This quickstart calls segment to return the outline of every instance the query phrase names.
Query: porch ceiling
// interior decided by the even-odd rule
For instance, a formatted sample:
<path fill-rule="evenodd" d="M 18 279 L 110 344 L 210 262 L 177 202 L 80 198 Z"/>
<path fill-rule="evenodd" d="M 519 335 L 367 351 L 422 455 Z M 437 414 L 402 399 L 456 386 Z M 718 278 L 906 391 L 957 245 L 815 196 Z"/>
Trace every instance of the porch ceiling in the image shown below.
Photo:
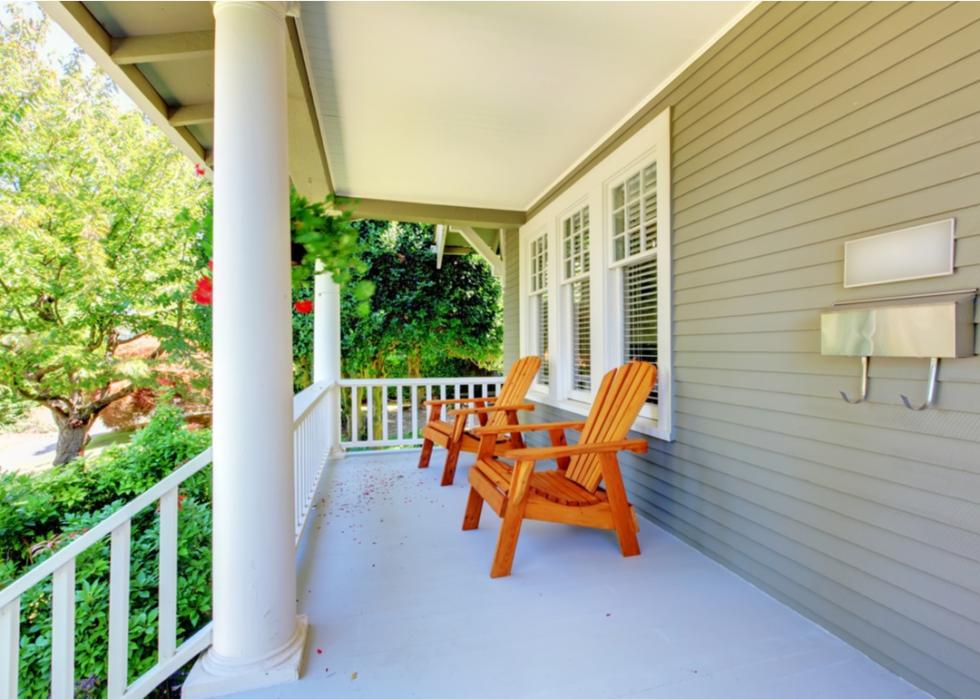
<path fill-rule="evenodd" d="M 726 2 L 320 3 L 298 3 L 299 18 L 289 18 L 290 56 L 288 67 L 290 175 L 302 193 L 317 198 L 331 191 L 357 199 L 356 210 L 362 216 L 494 227 L 521 225 L 531 204 L 739 17 L 751 3 Z M 213 20 L 211 2 L 42 2 L 43 7 L 191 159 L 210 164 L 213 139 Z"/>
<path fill-rule="evenodd" d="M 742 2 L 692 2 L 364 3 L 304 3 L 299 23 L 333 180 L 338 193 L 368 198 L 502 209 L 524 210 L 584 154 L 730 22 L 749 4 Z"/>

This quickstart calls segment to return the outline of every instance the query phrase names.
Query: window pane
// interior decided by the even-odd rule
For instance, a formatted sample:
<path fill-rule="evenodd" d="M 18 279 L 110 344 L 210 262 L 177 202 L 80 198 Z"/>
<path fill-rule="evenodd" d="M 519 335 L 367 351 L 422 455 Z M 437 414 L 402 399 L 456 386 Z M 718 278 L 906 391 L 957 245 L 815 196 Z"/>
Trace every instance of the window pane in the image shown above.
<path fill-rule="evenodd" d="M 644 249 L 653 249 L 657 242 L 657 209 L 656 186 L 656 171 L 655 164 L 651 164 L 643 171 L 643 211 L 642 215 L 643 221 Z"/>
<path fill-rule="evenodd" d="M 530 290 L 533 292 L 546 288 L 547 284 L 547 235 L 542 235 L 531 242 L 530 279 Z"/>
<path fill-rule="evenodd" d="M 589 220 L 588 207 L 584 207 L 564 220 L 562 225 L 563 239 L 562 249 L 563 253 L 563 266 L 565 278 L 569 279 L 589 271 Z"/>
<path fill-rule="evenodd" d="M 618 208 L 622 207 L 624 203 L 625 191 L 625 185 L 621 185 L 613 188 L 613 208 Z"/>
<path fill-rule="evenodd" d="M 589 283 L 587 278 L 570 284 L 571 301 L 572 355 L 572 387 L 577 390 L 590 390 L 591 386 L 590 316 L 589 304 L 590 300 Z"/>
<path fill-rule="evenodd" d="M 639 360 L 657 364 L 657 260 L 655 257 L 623 268 L 623 283 L 624 317 L 623 335 L 624 361 Z M 649 395 L 648 402 L 657 403 L 657 390 L 655 386 Z"/>
<path fill-rule="evenodd" d="M 657 233 L 656 163 L 654 162 L 630 176 L 620 185 L 612 189 L 612 225 L 614 242 L 613 256 L 615 261 L 656 249 Z M 623 236 L 622 241 L 618 240 L 619 235 Z"/>

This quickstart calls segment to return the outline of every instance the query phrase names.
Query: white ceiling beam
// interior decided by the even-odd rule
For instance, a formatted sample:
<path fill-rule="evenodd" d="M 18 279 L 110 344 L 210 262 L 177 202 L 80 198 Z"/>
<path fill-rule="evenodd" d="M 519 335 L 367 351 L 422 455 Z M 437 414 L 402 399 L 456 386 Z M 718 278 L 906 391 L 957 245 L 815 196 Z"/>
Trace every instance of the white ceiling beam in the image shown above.
<path fill-rule="evenodd" d="M 98 66 L 102 68 L 116 84 L 182 152 L 194 162 L 207 160 L 209 154 L 186 128 L 172 126 L 168 120 L 168 105 L 136 66 L 116 64 L 111 57 L 113 39 L 98 22 L 81 2 L 45 2 L 40 4 L 43 11 L 53 20 L 58 23 Z"/>
<path fill-rule="evenodd" d="M 447 226 L 443 224 L 437 224 L 435 227 L 435 242 L 436 264 L 437 269 L 441 269 L 444 255 L 447 232 Z"/>
<path fill-rule="evenodd" d="M 467 242 L 474 250 L 485 258 L 490 265 L 495 276 L 502 277 L 503 273 L 503 263 L 501 259 L 495 252 L 472 227 L 466 226 L 462 226 L 453 229 L 461 234 Z"/>
<path fill-rule="evenodd" d="M 203 103 L 205 104 L 186 105 L 174 108 L 169 111 L 169 123 L 173 126 L 188 126 L 209 123 L 213 122 L 214 111 L 214 107 L 213 103 Z"/>
<path fill-rule="evenodd" d="M 214 31 L 196 31 L 127 37 L 112 40 L 111 58 L 118 65 L 124 65 L 189 59 L 213 56 L 214 50 Z"/>

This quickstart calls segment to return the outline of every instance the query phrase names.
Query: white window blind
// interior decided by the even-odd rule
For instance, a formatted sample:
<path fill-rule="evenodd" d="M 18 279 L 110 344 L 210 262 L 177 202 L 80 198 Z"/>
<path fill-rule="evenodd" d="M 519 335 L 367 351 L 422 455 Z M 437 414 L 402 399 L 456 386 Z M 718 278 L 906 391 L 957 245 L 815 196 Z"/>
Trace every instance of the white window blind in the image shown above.
<path fill-rule="evenodd" d="M 562 221 L 562 258 L 563 280 L 569 300 L 567 305 L 569 326 L 571 333 L 571 386 L 572 390 L 591 391 L 590 289 L 589 284 L 590 256 L 589 245 L 589 210 L 586 206 L 577 210 Z"/>
<path fill-rule="evenodd" d="M 652 162 L 617 185 L 612 188 L 612 224 L 614 261 L 619 261 L 656 249 L 657 233 L 656 163 Z"/>
<path fill-rule="evenodd" d="M 536 350 L 541 359 L 541 363 L 537 379 L 538 383 L 544 385 L 549 385 L 550 377 L 549 334 L 549 319 L 547 291 L 542 291 L 534 296 L 534 304 L 536 319 Z"/>
<path fill-rule="evenodd" d="M 589 391 L 591 387 L 591 354 L 590 331 L 590 299 L 589 280 L 585 278 L 571 283 L 570 288 L 571 301 L 570 305 L 572 337 L 572 388 L 576 390 Z"/>
<path fill-rule="evenodd" d="M 550 379 L 549 335 L 549 307 L 547 294 L 548 278 L 548 244 L 547 234 L 543 234 L 531 242 L 530 251 L 530 280 L 531 302 L 533 336 L 535 343 L 534 351 L 541 357 L 541 366 L 538 373 L 537 383 L 548 386 Z"/>
<path fill-rule="evenodd" d="M 658 354 L 657 281 L 657 258 L 653 256 L 623 268 L 623 296 L 624 306 L 623 329 L 623 341 L 624 361 L 642 360 L 656 365 Z M 657 403 L 657 389 L 655 385 L 648 398 L 648 402 Z"/>

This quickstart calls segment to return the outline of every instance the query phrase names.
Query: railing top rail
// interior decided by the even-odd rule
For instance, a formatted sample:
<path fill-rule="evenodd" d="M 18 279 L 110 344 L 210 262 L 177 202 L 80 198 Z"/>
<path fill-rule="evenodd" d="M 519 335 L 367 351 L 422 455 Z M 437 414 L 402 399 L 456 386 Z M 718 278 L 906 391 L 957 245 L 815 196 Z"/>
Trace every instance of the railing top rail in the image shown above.
<path fill-rule="evenodd" d="M 415 386 L 438 385 L 485 385 L 501 383 L 504 378 L 503 376 L 483 376 L 479 377 L 442 377 L 420 378 L 381 378 L 359 379 L 344 378 L 339 381 L 339 385 L 343 387 L 382 386 Z"/>
<path fill-rule="evenodd" d="M 209 447 L 102 521 L 77 538 L 71 543 L 32 569 L 0 591 L 0 609 L 24 594 L 25 592 L 104 537 L 148 506 L 211 463 L 213 450 Z"/>
<path fill-rule="evenodd" d="M 294 427 L 299 424 L 331 386 L 329 382 L 323 381 L 309 386 L 294 396 L 293 403 Z"/>

